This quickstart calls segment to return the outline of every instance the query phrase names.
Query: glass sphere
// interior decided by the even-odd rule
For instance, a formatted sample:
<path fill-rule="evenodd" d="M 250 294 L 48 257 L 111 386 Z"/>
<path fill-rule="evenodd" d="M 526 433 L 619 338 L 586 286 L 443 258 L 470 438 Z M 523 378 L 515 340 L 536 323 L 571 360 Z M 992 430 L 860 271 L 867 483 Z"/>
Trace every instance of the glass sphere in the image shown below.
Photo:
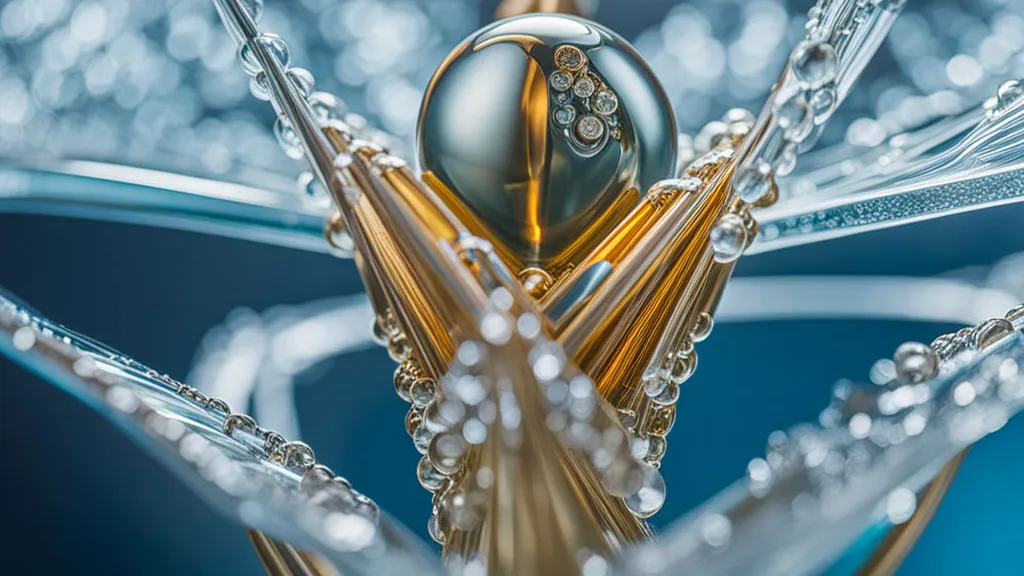
<path fill-rule="evenodd" d="M 567 249 L 580 249 L 580 237 L 602 239 L 640 199 L 636 191 L 624 202 L 622 196 L 635 189 L 641 193 L 657 181 L 674 174 L 676 158 L 676 129 L 669 101 L 647 64 L 621 37 L 593 22 L 565 15 L 537 14 L 500 21 L 481 30 L 458 46 L 436 73 L 427 90 L 419 118 L 417 142 L 425 177 L 457 213 L 466 211 L 524 265 L 544 264 L 565 255 Z"/>

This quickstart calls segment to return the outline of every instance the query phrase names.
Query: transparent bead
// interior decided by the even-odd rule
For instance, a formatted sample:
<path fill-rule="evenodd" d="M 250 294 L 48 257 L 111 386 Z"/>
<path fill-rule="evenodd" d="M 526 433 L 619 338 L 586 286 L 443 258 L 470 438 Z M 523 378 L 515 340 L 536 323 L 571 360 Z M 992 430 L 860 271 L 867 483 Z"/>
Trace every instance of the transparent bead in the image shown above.
<path fill-rule="evenodd" d="M 711 230 L 710 238 L 715 260 L 722 263 L 732 262 L 742 254 L 747 242 L 747 229 L 742 219 L 737 214 L 727 213 L 718 220 Z"/>
<path fill-rule="evenodd" d="M 421 423 L 414 432 L 412 437 L 415 448 L 422 454 L 426 454 L 433 439 L 434 434 L 429 430 L 425 424 Z"/>
<path fill-rule="evenodd" d="M 664 456 L 667 450 L 667 441 L 665 437 L 661 436 L 649 436 L 648 450 L 644 458 L 646 462 L 652 465 L 657 465 Z"/>
<path fill-rule="evenodd" d="M 643 380 L 645 393 L 648 397 L 653 398 L 661 394 L 670 383 L 668 376 L 665 370 L 657 369 L 650 369 L 644 375 Z M 634 422 L 635 425 L 635 414 L 633 414 Z M 632 425 L 626 427 L 631 429 Z"/>
<path fill-rule="evenodd" d="M 1005 317 L 1017 330 L 1024 330 L 1024 305 L 1019 305 L 1008 311 Z"/>
<path fill-rule="evenodd" d="M 1010 106 L 1024 95 L 1024 87 L 1019 80 L 1010 80 L 1000 85 L 997 91 L 997 102 L 999 108 L 1005 108 Z"/>
<path fill-rule="evenodd" d="M 322 92 L 315 92 L 308 96 L 308 101 L 313 112 L 321 122 L 325 122 L 341 120 L 345 117 L 346 107 L 341 101 L 330 93 Z"/>
<path fill-rule="evenodd" d="M 437 399 L 429 404 L 424 411 L 424 421 L 427 428 L 436 434 L 450 430 L 464 418 L 465 414 L 465 406 L 460 402 L 452 400 L 447 400 L 442 397 Z"/>
<path fill-rule="evenodd" d="M 287 75 L 302 98 L 309 98 L 315 85 L 315 79 L 311 72 L 303 68 L 296 67 L 287 70 Z"/>
<path fill-rule="evenodd" d="M 354 509 L 354 512 L 366 518 L 375 519 L 379 517 L 379 509 L 375 502 L 366 496 L 357 492 L 356 492 L 354 497 L 356 505 Z"/>
<path fill-rule="evenodd" d="M 274 461 L 281 462 L 284 460 L 284 454 L 283 450 L 286 443 L 287 443 L 283 436 L 272 431 L 268 431 L 265 436 L 263 448 L 265 453 L 271 457 Z"/>
<path fill-rule="evenodd" d="M 623 427 L 628 430 L 632 430 L 635 426 L 637 421 L 637 416 L 634 410 L 624 409 L 621 408 L 617 410 L 619 420 Z"/>
<path fill-rule="evenodd" d="M 291 126 L 285 119 L 278 117 L 274 124 L 274 134 L 279 144 L 285 153 L 290 157 L 294 159 L 299 159 L 303 157 L 304 152 L 298 135 Z"/>
<path fill-rule="evenodd" d="M 439 433 L 448 430 L 451 424 L 443 418 L 441 412 L 441 402 L 437 401 L 430 404 L 424 411 L 424 425 L 434 433 Z"/>
<path fill-rule="evenodd" d="M 693 145 L 698 154 L 706 152 L 712 149 L 720 142 L 722 138 L 727 136 L 729 131 L 729 125 L 724 122 L 718 121 L 713 121 L 706 124 L 694 138 Z"/>
<path fill-rule="evenodd" d="M 647 518 L 656 513 L 664 504 L 666 497 L 666 487 L 663 477 L 656 468 L 649 466 L 644 466 L 644 472 L 642 486 L 636 491 L 625 498 L 625 503 L 633 514 L 641 518 Z"/>
<path fill-rule="evenodd" d="M 652 398 L 653 402 L 660 405 L 673 405 L 678 401 L 680 390 L 678 385 L 674 383 L 670 383 L 664 387 L 660 394 Z"/>
<path fill-rule="evenodd" d="M 697 362 L 697 357 L 693 350 L 691 345 L 685 350 L 676 351 L 670 358 L 667 364 L 666 369 L 667 376 L 670 382 L 676 385 L 682 384 L 694 373 Z"/>
<path fill-rule="evenodd" d="M 391 331 L 386 327 L 384 319 L 378 315 L 371 324 L 372 336 L 375 343 L 381 346 L 386 346 L 391 336 Z M 402 370 L 403 366 L 401 364 L 396 370 L 396 378 L 397 376 L 397 371 Z"/>
<path fill-rule="evenodd" d="M 906 342 L 898 347 L 893 358 L 899 380 L 907 384 L 917 384 L 930 379 L 938 373 L 939 361 L 935 352 L 925 344 L 917 342 Z"/>
<path fill-rule="evenodd" d="M 450 433 L 443 433 L 435 436 L 429 446 L 427 454 L 436 469 L 441 473 L 447 475 L 452 475 L 458 472 L 461 459 L 469 445 L 461 435 Z"/>
<path fill-rule="evenodd" d="M 264 4 L 263 0 L 239 0 L 242 7 L 249 15 L 253 22 L 257 24 L 260 22 L 263 12 Z"/>
<path fill-rule="evenodd" d="M 618 108 L 619 103 L 617 98 L 612 92 L 605 90 L 600 90 L 594 98 L 593 105 L 594 109 L 600 114 L 607 115 L 613 114 Z"/>
<path fill-rule="evenodd" d="M 557 123 L 564 126 L 572 123 L 576 116 L 575 108 L 570 105 L 565 105 L 556 110 L 554 114 L 554 118 Z"/>
<path fill-rule="evenodd" d="M 810 96 L 809 103 L 815 113 L 815 117 L 819 118 L 831 113 L 836 103 L 836 95 L 834 86 L 830 85 L 826 85 L 814 91 Z"/>
<path fill-rule="evenodd" d="M 785 140 L 800 142 L 808 137 L 813 127 L 813 121 L 814 111 L 802 95 L 797 95 L 783 103 L 775 112 L 775 118 L 778 125 L 783 131 Z"/>
<path fill-rule="evenodd" d="M 305 171 L 299 175 L 297 182 L 297 186 L 304 196 L 312 205 L 323 208 L 328 208 L 331 204 L 331 198 L 322 184 L 311 172 Z"/>
<path fill-rule="evenodd" d="M 737 122 L 729 125 L 730 126 L 728 135 L 733 142 L 737 142 L 747 135 L 753 127 L 753 124 L 742 122 Z"/>
<path fill-rule="evenodd" d="M 284 459 L 284 464 L 289 467 L 307 470 L 313 466 L 316 462 L 315 456 L 313 450 L 307 445 L 301 442 L 291 442 L 283 445 Z"/>
<path fill-rule="evenodd" d="M 427 406 L 434 399 L 436 390 L 435 382 L 431 379 L 427 378 L 418 378 L 412 384 L 410 388 L 409 393 L 412 402 L 415 406 L 423 408 Z"/>
<path fill-rule="evenodd" d="M 249 81 L 249 88 L 252 95 L 256 98 L 263 101 L 269 101 L 271 98 L 268 82 L 265 72 L 262 71 L 251 77 Z"/>
<path fill-rule="evenodd" d="M 428 533 L 435 542 L 439 544 L 444 544 L 445 540 L 445 536 L 440 527 L 438 515 L 436 513 L 431 515 L 431 517 L 428 522 Z"/>
<path fill-rule="evenodd" d="M 700 312 L 690 333 L 690 339 L 695 342 L 700 342 L 706 339 L 711 334 L 714 324 L 712 316 L 706 312 Z"/>
<path fill-rule="evenodd" d="M 418 463 L 417 470 L 417 476 L 421 485 L 426 489 L 432 491 L 436 491 L 443 487 L 447 482 L 448 478 L 437 470 L 425 454 Z"/>
<path fill-rule="evenodd" d="M 1014 331 L 1014 327 L 1010 321 L 1002 318 L 990 319 L 978 325 L 972 334 L 971 341 L 973 347 L 983 349 L 988 347 Z"/>
<path fill-rule="evenodd" d="M 402 334 L 396 334 L 390 339 L 387 346 L 387 350 L 390 358 L 396 362 L 403 362 L 409 357 L 412 352 L 411 346 L 406 337 Z"/>
<path fill-rule="evenodd" d="M 288 47 L 284 40 L 274 34 L 266 33 L 262 33 L 253 40 L 262 44 L 276 60 L 280 63 L 281 67 L 287 69 L 290 59 Z M 240 47 L 239 57 L 243 70 L 249 75 L 254 76 L 262 71 L 262 67 L 250 42 L 247 42 Z"/>
<path fill-rule="evenodd" d="M 410 408 L 405 419 L 406 430 L 410 437 L 414 435 L 422 423 L 422 416 L 416 408 Z"/>
<path fill-rule="evenodd" d="M 771 188 L 771 167 L 763 160 L 758 159 L 750 166 L 741 166 L 737 171 L 733 179 L 733 188 L 738 197 L 744 201 L 752 204 L 770 194 Z"/>
<path fill-rule="evenodd" d="M 775 171 L 778 176 L 785 176 L 791 173 L 795 169 L 798 150 L 798 146 L 796 142 L 788 142 L 780 148 L 778 157 L 775 163 Z"/>
<path fill-rule="evenodd" d="M 722 119 L 725 123 L 733 124 L 738 123 L 753 124 L 755 120 L 754 114 L 744 108 L 730 108 L 725 114 Z"/>
<path fill-rule="evenodd" d="M 664 436 L 669 433 L 674 423 L 676 411 L 674 406 L 655 406 L 650 413 L 648 423 L 648 432 L 653 435 L 658 436 Z"/>
<path fill-rule="evenodd" d="M 412 402 L 410 391 L 413 383 L 416 379 L 414 376 L 410 375 L 403 365 L 396 368 L 394 375 L 394 382 L 397 395 L 403 400 L 407 402 Z"/>
<path fill-rule="evenodd" d="M 309 469 L 303 476 L 301 483 L 302 488 L 310 490 L 319 490 L 329 485 L 335 478 L 334 473 L 326 466 L 318 464 Z"/>
<path fill-rule="evenodd" d="M 832 81 L 836 76 L 838 69 L 838 59 L 835 49 L 829 44 L 825 42 L 803 42 L 795 48 L 791 56 L 790 63 L 793 73 L 800 82 L 808 88 L 814 89 L 822 86 Z"/>
<path fill-rule="evenodd" d="M 573 79 L 568 73 L 559 70 L 551 74 L 549 82 L 552 88 L 559 92 L 563 92 L 569 89 L 572 85 Z"/>

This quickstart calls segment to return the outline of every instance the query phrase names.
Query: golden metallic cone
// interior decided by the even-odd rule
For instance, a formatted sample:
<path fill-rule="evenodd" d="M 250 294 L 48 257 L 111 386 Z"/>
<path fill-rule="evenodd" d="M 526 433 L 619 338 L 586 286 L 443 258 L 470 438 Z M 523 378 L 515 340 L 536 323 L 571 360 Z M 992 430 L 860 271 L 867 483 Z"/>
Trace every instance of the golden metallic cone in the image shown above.
<path fill-rule="evenodd" d="M 449 525 L 445 552 L 448 563 L 478 563 L 486 568 L 486 574 L 508 576 L 528 574 L 579 574 L 591 555 L 608 557 L 626 544 L 650 536 L 646 525 L 630 514 L 620 499 L 609 496 L 601 485 L 594 469 L 580 452 L 568 449 L 561 438 L 548 427 L 548 411 L 541 396 L 542 385 L 529 368 L 527 347 L 520 342 L 512 342 L 502 347 L 489 347 L 487 378 L 494 383 L 496 394 L 505 399 L 486 440 L 469 460 L 466 473 L 455 490 L 478 490 L 487 496 L 479 525 L 467 530 Z M 505 428 L 502 422 L 519 421 L 514 429 Z M 509 399 L 515 397 L 515 406 L 511 408 Z"/>
<path fill-rule="evenodd" d="M 645 523 L 631 514 L 623 501 L 606 492 L 588 458 L 578 450 L 570 450 L 548 426 L 548 415 L 541 393 L 541 385 L 530 366 L 530 345 L 516 337 L 500 344 L 486 344 L 479 325 L 482 317 L 498 313 L 512 326 L 518 313 L 542 316 L 531 299 L 493 255 L 473 250 L 475 262 L 436 242 L 439 238 L 457 245 L 464 236 L 429 190 L 417 182 L 406 167 L 386 165 L 383 159 L 356 150 L 344 169 L 349 182 L 364 192 L 357 205 L 365 200 L 372 214 L 380 217 L 380 227 L 361 225 L 365 232 L 360 241 L 374 243 L 376 254 L 396 253 L 408 264 L 407 273 L 427 302 L 414 301 L 405 291 L 394 292 L 390 300 L 398 318 L 411 317 L 410 310 L 426 306 L 440 322 L 434 327 L 417 321 L 407 324 L 411 342 L 429 342 L 441 339 L 430 331 L 446 330 L 456 334 L 448 340 L 471 340 L 485 347 L 488 359 L 486 377 L 502 413 L 493 422 L 486 443 L 465 455 L 456 485 L 489 479 L 482 523 L 470 530 L 452 524 L 441 527 L 447 534 L 446 553 L 459 561 L 483 561 L 491 574 L 569 573 L 580 568 L 582 550 L 605 557 L 627 543 L 650 535 Z M 599 432 L 616 427 L 625 447 L 625 436 L 612 409 L 595 395 L 599 405 L 591 419 Z M 488 295 L 500 288 L 513 297 L 512 306 L 498 312 Z M 501 399 L 514 399 L 515 409 L 502 405 Z M 519 423 L 512 431 L 501 427 L 514 420 Z M 379 262 L 394 272 L 400 268 Z M 387 234 L 375 235 L 374 231 L 387 230 Z M 450 359 L 453 352 L 440 351 Z M 378 249 L 391 244 L 391 250 Z"/>

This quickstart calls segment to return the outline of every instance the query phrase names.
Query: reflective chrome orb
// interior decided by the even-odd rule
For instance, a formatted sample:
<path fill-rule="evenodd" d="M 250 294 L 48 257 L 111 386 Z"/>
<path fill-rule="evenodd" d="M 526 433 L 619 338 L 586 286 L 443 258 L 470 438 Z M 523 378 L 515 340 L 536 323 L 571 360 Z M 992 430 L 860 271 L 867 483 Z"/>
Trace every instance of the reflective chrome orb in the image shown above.
<path fill-rule="evenodd" d="M 458 213 L 468 214 L 523 265 L 545 264 L 573 260 L 569 255 L 598 242 L 634 206 L 639 197 L 632 189 L 644 190 L 658 180 L 674 175 L 676 152 L 675 120 L 667 97 L 649 67 L 625 40 L 598 24 L 575 17 L 547 14 L 526 16 L 500 21 L 479 31 L 458 46 L 437 71 L 426 92 L 419 119 L 418 147 L 425 178 Z"/>

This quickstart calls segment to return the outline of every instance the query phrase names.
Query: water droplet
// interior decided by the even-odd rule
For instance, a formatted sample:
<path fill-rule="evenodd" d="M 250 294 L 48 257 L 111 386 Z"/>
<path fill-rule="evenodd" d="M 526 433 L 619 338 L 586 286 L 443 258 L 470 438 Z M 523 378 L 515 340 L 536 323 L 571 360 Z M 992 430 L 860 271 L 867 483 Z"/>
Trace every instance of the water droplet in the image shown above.
<path fill-rule="evenodd" d="M 436 390 L 435 382 L 431 379 L 427 378 L 417 378 L 411 385 L 409 391 L 409 397 L 414 405 L 421 408 L 426 407 L 434 399 Z"/>
<path fill-rule="evenodd" d="M 647 518 L 656 513 L 664 504 L 666 497 L 666 486 L 663 478 L 658 470 L 649 466 L 643 466 L 644 472 L 642 485 L 640 489 L 625 498 L 626 505 L 635 515 L 641 518 Z"/>
<path fill-rule="evenodd" d="M 731 262 L 737 259 L 742 253 L 747 243 L 748 233 L 742 218 L 735 214 L 729 213 L 721 217 L 710 232 L 710 238 L 715 260 L 724 263 Z"/>
<path fill-rule="evenodd" d="M 315 79 L 311 72 L 303 68 L 295 68 L 287 69 L 287 75 L 302 98 L 309 98 L 315 85 Z"/>
<path fill-rule="evenodd" d="M 290 157 L 294 159 L 298 159 L 302 158 L 304 153 L 300 139 L 298 135 L 287 121 L 279 117 L 275 120 L 274 127 L 274 134 L 283 151 Z"/>
<path fill-rule="evenodd" d="M 417 474 L 420 484 L 426 489 L 432 491 L 437 491 L 448 482 L 448 478 L 439 472 L 433 465 L 428 457 L 424 455 L 419 462 L 417 469 Z"/>
<path fill-rule="evenodd" d="M 900 380 L 907 384 L 916 384 L 927 380 L 935 376 L 938 371 L 938 358 L 935 352 L 924 344 L 917 342 L 907 342 L 898 347 L 893 358 L 897 375 Z"/>
<path fill-rule="evenodd" d="M 821 87 L 834 79 L 838 70 L 838 58 L 834 48 L 826 42 L 803 42 L 795 48 L 791 56 L 790 62 L 793 73 L 801 83 L 812 89 Z"/>
<path fill-rule="evenodd" d="M 259 61 L 255 52 L 252 47 L 251 42 L 259 42 L 269 51 L 270 55 L 280 63 L 281 67 L 286 69 L 290 61 L 290 56 L 287 44 L 278 35 L 267 33 L 262 33 L 253 40 L 242 45 L 240 49 L 239 57 L 243 70 L 250 75 L 255 75 L 262 71 L 262 66 Z"/>
<path fill-rule="evenodd" d="M 265 72 L 260 71 L 254 76 L 249 79 L 249 88 L 252 95 L 256 98 L 263 101 L 269 101 L 271 98 L 268 82 Z"/>
<path fill-rule="evenodd" d="M 312 110 L 318 119 L 323 123 L 338 120 L 342 120 L 346 112 L 346 107 L 343 102 L 331 94 L 324 92 L 314 92 L 308 96 L 308 101 Z"/>

